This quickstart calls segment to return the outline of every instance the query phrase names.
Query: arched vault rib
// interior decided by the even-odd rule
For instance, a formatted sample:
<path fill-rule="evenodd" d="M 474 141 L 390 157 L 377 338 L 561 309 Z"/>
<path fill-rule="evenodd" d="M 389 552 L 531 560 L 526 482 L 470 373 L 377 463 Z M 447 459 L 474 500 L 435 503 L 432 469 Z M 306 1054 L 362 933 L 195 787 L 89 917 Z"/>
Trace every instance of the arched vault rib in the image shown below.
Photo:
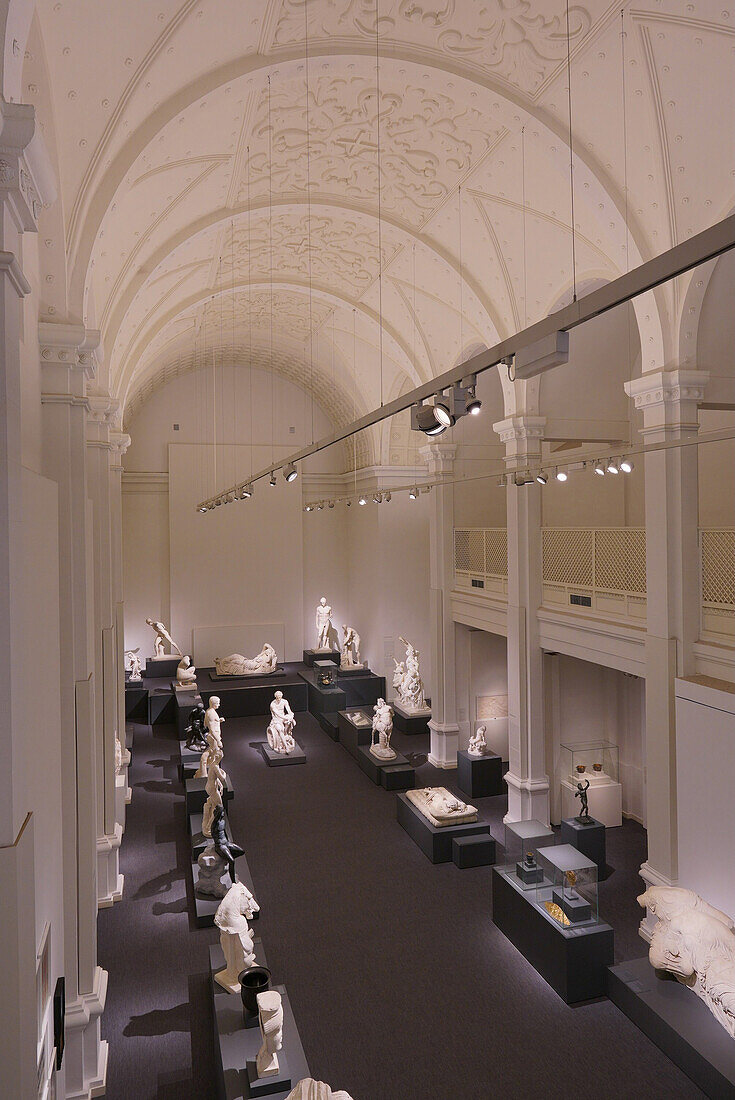
<path fill-rule="evenodd" d="M 221 87 L 250 75 L 268 71 L 276 66 L 284 69 L 304 61 L 301 47 L 281 50 L 277 55 L 253 55 L 230 62 L 202 76 L 178 91 L 151 113 L 123 145 L 96 187 L 93 170 L 86 176 L 74 205 L 67 241 L 67 249 L 70 259 L 70 307 L 83 318 L 84 291 L 93 248 L 99 229 L 119 187 L 138 156 L 169 123 L 194 103 Z M 424 50 L 387 46 L 381 55 L 385 61 L 415 65 L 470 82 L 514 105 L 566 143 L 569 137 L 562 123 L 503 82 L 446 59 L 440 59 Z M 622 190 L 587 148 L 575 148 L 575 155 L 597 180 L 609 196 L 619 215 L 624 217 L 625 205 Z M 349 49 L 328 44 L 316 45 L 310 50 L 310 59 L 315 60 L 321 57 L 360 58 L 374 56 L 373 46 L 363 43 L 351 43 Z M 631 238 L 643 258 L 649 257 L 640 221 L 627 211 Z M 94 163 L 99 164 L 102 158 L 98 155 Z"/>
<path fill-rule="evenodd" d="M 200 291 L 192 295 L 153 324 L 148 331 L 141 335 L 132 351 L 124 356 L 124 367 L 118 383 L 113 380 L 114 392 L 118 397 L 128 389 L 146 349 L 154 338 L 182 314 L 214 298 L 224 297 L 241 291 L 270 290 L 270 282 L 241 280 L 230 286 L 220 288 L 214 292 L 210 290 Z M 379 325 L 379 317 L 375 311 L 361 303 L 356 303 L 328 288 L 313 283 L 311 290 L 314 296 L 333 305 L 337 303 L 350 309 L 355 309 L 373 323 Z M 399 353 L 394 359 L 402 367 L 414 386 L 426 381 L 415 368 L 410 351 L 402 337 L 383 321 L 383 330 L 393 341 Z M 308 296 L 310 288 L 308 284 L 286 279 L 273 279 L 273 288 L 293 290 Z"/>
<path fill-rule="evenodd" d="M 182 245 L 212 228 L 222 227 L 247 218 L 249 209 L 246 203 L 234 208 L 220 208 L 204 216 L 181 230 L 159 247 L 146 262 L 146 271 L 139 271 L 128 284 L 111 314 L 109 324 L 105 330 L 105 338 L 109 348 L 114 348 L 121 325 L 136 296 L 163 263 Z M 498 340 L 510 335 L 508 328 L 476 279 L 468 275 L 466 269 L 461 272 L 458 263 L 446 249 L 437 242 L 416 234 L 408 224 L 395 217 L 383 214 L 381 221 L 403 235 L 411 242 L 418 242 L 443 261 L 458 278 L 462 277 L 467 287 L 475 296 L 493 324 Z M 361 215 L 377 223 L 377 212 L 366 205 L 345 199 L 338 201 L 328 196 L 312 195 L 310 207 L 305 197 L 300 195 L 286 195 L 272 199 L 272 210 L 297 209 L 311 209 L 312 214 L 318 213 L 320 208 Z M 264 198 L 251 204 L 252 214 L 268 212 L 269 200 Z"/>

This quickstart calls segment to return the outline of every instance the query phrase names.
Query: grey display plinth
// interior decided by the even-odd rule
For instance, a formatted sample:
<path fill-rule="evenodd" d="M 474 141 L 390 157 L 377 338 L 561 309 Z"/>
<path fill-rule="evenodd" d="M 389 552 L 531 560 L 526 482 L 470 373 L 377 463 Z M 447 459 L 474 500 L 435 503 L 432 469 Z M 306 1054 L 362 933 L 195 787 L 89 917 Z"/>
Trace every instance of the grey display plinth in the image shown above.
<path fill-rule="evenodd" d="M 490 835 L 479 834 L 470 836 L 455 837 L 452 842 L 452 858 L 455 865 L 461 869 L 479 866 L 486 866 L 494 864 L 496 859 L 496 842 Z"/>
<path fill-rule="evenodd" d="M 724 1100 L 735 1096 L 735 1042 L 695 994 L 677 981 L 661 977 L 645 957 L 611 967 L 608 972 L 608 997 L 712 1100 Z"/>
<path fill-rule="evenodd" d="M 614 959 L 614 936 L 612 927 L 602 922 L 577 928 L 571 926 L 565 929 L 535 905 L 535 891 L 525 892 L 513 874 L 496 867 L 492 871 L 492 915 L 494 923 L 556 992 L 569 1004 L 601 996 L 606 993 L 608 967 Z"/>
<path fill-rule="evenodd" d="M 384 788 L 389 791 L 403 791 L 416 788 L 416 770 L 409 764 L 395 765 L 383 767 L 381 774 L 381 783 Z"/>
<path fill-rule="evenodd" d="M 197 750 L 187 749 L 185 741 L 180 741 L 180 759 L 179 772 L 182 783 L 187 779 L 192 778 L 199 766 L 203 750 L 195 751 Z"/>
<path fill-rule="evenodd" d="M 223 683 L 229 683 L 241 686 L 246 686 L 250 681 L 257 680 L 276 679 L 286 675 L 285 669 L 281 666 L 277 666 L 273 672 L 267 673 L 259 673 L 248 675 L 243 673 L 237 674 L 219 674 L 213 669 L 207 670 L 209 680 L 216 684 Z"/>
<path fill-rule="evenodd" d="M 455 838 L 489 833 L 489 827 L 486 823 L 478 822 L 438 828 L 432 825 L 408 799 L 404 794 L 398 794 L 396 801 L 398 822 L 432 863 L 449 862 L 452 858 L 452 843 Z"/>
<path fill-rule="evenodd" d="M 206 787 L 207 778 L 192 778 L 185 781 L 186 812 L 190 815 L 202 811 L 207 798 Z M 224 804 L 234 797 L 234 792 L 226 786 L 222 795 Z"/>
<path fill-rule="evenodd" d="M 340 679 L 344 678 L 348 679 L 352 677 L 370 676 L 373 675 L 372 670 L 368 666 L 356 667 L 358 666 L 343 668 L 340 666 L 338 670 L 338 678 Z"/>
<path fill-rule="evenodd" d="M 480 756 L 471 755 L 465 750 L 459 750 L 457 754 L 457 785 L 462 792 L 472 798 L 497 796 L 505 793 L 506 788 L 503 779 L 503 765 L 502 758 L 498 755 L 490 753 Z"/>
<path fill-rule="evenodd" d="M 339 717 L 338 712 L 324 712 L 318 715 L 318 720 L 321 727 L 333 741 L 339 741 Z"/>
<path fill-rule="evenodd" d="M 148 717 L 148 689 L 137 680 L 131 684 L 126 682 L 125 689 L 125 718 L 134 722 L 147 723 Z"/>
<path fill-rule="evenodd" d="M 350 712 L 341 711 L 338 715 L 339 741 L 356 759 L 359 747 L 370 744 L 372 733 L 371 722 L 365 726 L 355 726 L 349 716 Z"/>
<path fill-rule="evenodd" d="M 312 668 L 315 661 L 321 660 L 324 661 L 330 661 L 334 664 L 338 665 L 341 658 L 341 654 L 339 650 L 320 650 L 308 649 L 303 651 L 303 662 L 308 668 Z"/>
<path fill-rule="evenodd" d="M 170 689 L 162 689 L 158 688 L 148 692 L 148 725 L 172 723 L 175 719 L 175 702 L 173 693 Z"/>
<path fill-rule="evenodd" d="M 398 765 L 408 765 L 408 760 L 400 754 L 396 754 L 395 759 L 383 761 L 373 756 L 368 745 L 359 745 L 356 757 L 358 763 L 367 776 L 377 785 L 384 785 L 382 781 L 382 775 L 385 769 Z"/>
<path fill-rule="evenodd" d="M 161 659 L 147 658 L 146 665 L 141 674 L 146 678 L 168 678 L 175 677 L 176 671 L 181 660 L 181 656 L 175 655 L 173 656 L 167 656 Z"/>
<path fill-rule="evenodd" d="M 302 748 L 297 742 L 294 749 L 291 753 L 285 754 L 277 753 L 266 743 L 260 743 L 260 749 L 261 753 L 267 764 L 271 767 L 276 767 L 290 765 L 302 764 L 306 762 L 306 756 Z"/>
<path fill-rule="evenodd" d="M 596 864 L 600 873 L 606 869 L 606 832 L 603 824 L 590 817 L 586 823 L 580 823 L 577 818 L 562 820 L 561 826 L 560 843 L 571 845 Z"/>
<path fill-rule="evenodd" d="M 333 713 L 344 709 L 347 704 L 346 692 L 336 685 L 327 687 L 319 683 L 317 673 L 311 668 L 301 672 L 300 676 L 307 690 L 309 712 L 318 720 L 320 715 L 324 713 Z"/>
<path fill-rule="evenodd" d="M 260 1028 L 244 1028 L 242 1001 L 239 996 L 227 993 L 214 980 L 214 973 L 224 968 L 224 958 L 219 944 L 210 947 L 211 993 L 213 1007 L 217 1088 L 217 1096 L 222 1100 L 249 1100 L 253 1095 L 248 1081 L 247 1062 L 255 1060 L 261 1041 Z M 275 988 L 281 995 L 284 1015 L 283 1026 L 283 1058 L 288 1067 L 293 1084 L 311 1076 L 305 1056 L 286 989 L 279 984 Z M 271 1094 L 271 1100 L 285 1100 L 291 1090 L 290 1087 Z M 264 958 L 260 945 L 256 943 L 255 953 L 259 964 Z"/>
<path fill-rule="evenodd" d="M 428 723 L 432 712 L 428 709 L 424 712 L 417 714 L 413 714 L 404 710 L 399 704 L 393 702 L 392 705 L 394 712 L 393 722 L 395 729 L 405 734 L 412 735 L 428 734 L 429 730 Z"/>
<path fill-rule="evenodd" d="M 222 899 L 207 895 L 197 895 L 196 890 L 199 874 L 199 867 L 195 859 L 191 864 L 192 881 L 195 906 L 195 922 L 198 927 L 210 927 L 214 925 L 214 915 Z M 257 899 L 249 870 L 244 856 L 236 858 L 236 869 L 237 877 Z M 262 951 L 257 952 L 258 962 L 262 965 L 266 965 L 262 958 Z M 253 921 L 260 918 L 260 910 L 248 920 Z M 229 884 L 229 876 L 225 874 L 225 885 Z"/>

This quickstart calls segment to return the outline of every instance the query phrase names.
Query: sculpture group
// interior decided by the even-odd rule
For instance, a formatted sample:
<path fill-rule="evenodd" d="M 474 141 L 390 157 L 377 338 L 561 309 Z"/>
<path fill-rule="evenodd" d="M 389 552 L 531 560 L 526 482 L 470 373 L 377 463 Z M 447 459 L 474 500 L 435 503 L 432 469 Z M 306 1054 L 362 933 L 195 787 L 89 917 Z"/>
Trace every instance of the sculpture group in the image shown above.
<path fill-rule="evenodd" d="M 293 711 L 288 701 L 279 689 L 275 694 L 270 706 L 271 719 L 266 732 L 269 746 L 274 752 L 285 755 L 289 754 L 297 747 L 293 734 L 296 722 Z"/>
<path fill-rule="evenodd" d="M 372 729 L 370 753 L 380 760 L 387 761 L 395 759 L 397 755 L 390 745 L 393 726 L 393 711 L 383 698 L 379 698 L 373 709 Z"/>
<path fill-rule="evenodd" d="M 394 667 L 393 686 L 395 693 L 395 701 L 398 706 L 408 713 L 418 713 L 427 711 L 423 681 L 420 674 L 419 661 L 419 652 L 412 644 L 402 637 L 400 639 L 406 647 L 406 656 L 404 661 L 399 662 L 394 658 Z"/>

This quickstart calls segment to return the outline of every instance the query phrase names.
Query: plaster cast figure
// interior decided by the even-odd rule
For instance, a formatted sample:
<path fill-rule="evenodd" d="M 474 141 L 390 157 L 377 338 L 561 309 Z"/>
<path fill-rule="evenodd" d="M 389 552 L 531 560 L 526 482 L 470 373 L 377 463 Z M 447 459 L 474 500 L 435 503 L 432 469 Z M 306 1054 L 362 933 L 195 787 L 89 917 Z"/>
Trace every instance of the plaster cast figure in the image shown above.
<path fill-rule="evenodd" d="M 316 650 L 330 650 L 330 644 L 329 637 L 332 625 L 331 620 L 332 608 L 327 604 L 326 597 L 321 597 L 319 604 L 316 610 L 315 623 L 317 634 Z"/>
<path fill-rule="evenodd" d="M 649 887 L 637 900 L 641 906 L 654 912 L 658 919 L 650 940 L 649 960 L 654 968 L 674 974 L 679 982 L 689 987 L 701 999 L 730 1036 L 735 1037 L 735 935 L 732 918 L 711 906 L 692 891 L 674 887 Z"/>
<path fill-rule="evenodd" d="M 396 693 L 396 700 L 403 709 L 410 712 L 426 711 L 426 703 L 423 683 L 420 675 L 419 660 L 419 651 L 401 636 L 400 640 L 406 645 L 406 656 L 405 663 L 394 660 L 395 669 L 393 683 Z"/>
<path fill-rule="evenodd" d="M 195 751 L 202 751 L 206 748 L 205 711 L 204 703 L 200 700 L 192 710 L 189 716 L 189 723 L 184 730 L 187 736 L 185 745 L 187 749 Z"/>
<path fill-rule="evenodd" d="M 259 1079 L 279 1075 L 279 1063 L 277 1053 L 282 1047 L 283 1011 L 281 994 L 274 989 L 258 994 L 256 998 L 259 1011 L 259 1019 L 262 1041 L 256 1060 L 257 1075 Z"/>
<path fill-rule="evenodd" d="M 360 636 L 353 628 L 343 624 L 342 628 L 343 636 L 341 650 L 340 667 L 344 669 L 357 668 L 362 668 L 360 653 Z"/>
<path fill-rule="evenodd" d="M 215 805 L 211 828 L 212 842 L 216 853 L 224 861 L 227 866 L 231 881 L 234 885 L 237 880 L 235 868 L 235 859 L 244 854 L 244 850 L 227 836 L 227 832 L 225 810 L 223 805 Z"/>
<path fill-rule="evenodd" d="M 199 856 L 197 860 L 198 868 L 198 877 L 195 892 L 200 895 L 222 898 L 227 893 L 228 887 L 221 881 L 225 868 L 225 861 L 216 851 L 214 846 L 208 846 Z"/>
<path fill-rule="evenodd" d="M 130 764 L 131 756 L 130 751 L 123 747 L 122 743 L 117 736 L 115 739 L 115 769 L 116 775 L 121 775 L 125 767 Z"/>
<path fill-rule="evenodd" d="M 473 736 L 469 739 L 468 754 L 475 756 L 482 756 L 486 754 L 487 749 L 486 736 L 486 725 L 480 725 Z"/>
<path fill-rule="evenodd" d="M 225 969 L 215 974 L 215 980 L 230 993 L 236 994 L 240 992 L 239 974 L 256 963 L 253 945 L 253 937 L 247 921 L 260 909 L 253 896 L 243 883 L 235 882 L 227 892 L 216 911 L 213 922 L 220 931 L 220 940 L 226 963 Z"/>
<path fill-rule="evenodd" d="M 150 626 L 154 631 L 156 635 L 154 646 L 154 659 L 159 659 L 166 656 L 165 652 L 164 643 L 168 643 L 171 647 L 179 656 L 183 656 L 180 649 L 173 641 L 170 634 L 163 623 L 146 618 L 146 624 Z"/>
<path fill-rule="evenodd" d="M 294 714 L 288 701 L 280 690 L 275 692 L 274 698 L 270 705 L 271 720 L 267 728 L 267 737 L 269 746 L 274 752 L 286 755 L 292 752 L 296 746 L 293 732 L 296 722 Z"/>
<path fill-rule="evenodd" d="M 130 672 L 127 682 L 138 682 L 142 681 L 141 663 L 138 655 L 139 647 L 134 650 L 126 650 L 124 654 L 124 668 Z"/>
<path fill-rule="evenodd" d="M 335 1092 L 327 1084 L 311 1079 L 304 1079 L 287 1095 L 286 1100 L 352 1100 L 351 1096 L 346 1092 L 342 1090 Z"/>
<path fill-rule="evenodd" d="M 250 660 L 239 653 L 235 653 L 223 658 L 215 657 L 215 671 L 217 675 L 246 676 L 253 676 L 268 675 L 274 673 L 277 667 L 277 658 L 276 651 L 269 643 L 265 643 L 260 653 Z"/>
<path fill-rule="evenodd" d="M 209 766 L 220 763 L 224 755 L 223 745 L 221 735 L 221 724 L 226 720 L 217 713 L 220 705 L 220 699 L 216 695 L 209 698 L 209 706 L 205 713 L 204 722 L 206 732 L 205 737 L 206 747 L 201 756 L 199 767 L 193 778 L 207 778 Z M 226 773 L 222 772 L 227 783 Z"/>
<path fill-rule="evenodd" d="M 395 759 L 397 755 L 390 745 L 393 726 L 393 709 L 380 697 L 373 709 L 372 729 L 370 753 L 380 760 L 386 761 Z M 376 743 L 376 733 L 378 738 Z"/>
<path fill-rule="evenodd" d="M 590 820 L 588 805 L 588 796 L 587 792 L 590 786 L 590 781 L 586 779 L 584 783 L 580 782 L 577 783 L 577 790 L 574 797 L 580 799 L 580 812 L 576 820 L 581 822 Z"/>
<path fill-rule="evenodd" d="M 196 668 L 193 664 L 190 655 L 184 655 L 179 663 L 177 667 L 176 674 L 177 687 L 189 690 L 197 688 L 196 677 Z"/>
<path fill-rule="evenodd" d="M 223 806 L 222 798 L 226 776 L 219 764 L 214 762 L 209 765 L 206 786 L 207 799 L 203 808 L 202 827 L 202 832 L 205 837 L 211 838 L 212 834 L 211 828 L 216 806 Z"/>
<path fill-rule="evenodd" d="M 431 823 L 438 828 L 456 824 L 470 823 L 477 820 L 477 809 L 473 806 L 464 803 L 453 795 L 445 788 L 440 787 L 406 791 L 406 796 Z"/>

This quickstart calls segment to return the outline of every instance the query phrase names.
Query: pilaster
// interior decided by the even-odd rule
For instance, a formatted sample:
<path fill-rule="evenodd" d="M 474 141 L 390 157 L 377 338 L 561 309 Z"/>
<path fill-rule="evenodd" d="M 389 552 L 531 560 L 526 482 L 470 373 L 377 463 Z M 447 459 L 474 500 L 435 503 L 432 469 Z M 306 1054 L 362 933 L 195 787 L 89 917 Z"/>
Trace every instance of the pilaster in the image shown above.
<path fill-rule="evenodd" d="M 110 430 L 110 442 L 111 446 L 109 472 L 110 481 L 111 529 L 112 595 L 114 608 L 117 716 L 116 723 L 117 735 L 125 749 L 125 715 L 124 612 L 122 521 L 122 478 L 123 470 L 122 459 L 130 444 L 130 436 L 116 428 Z M 125 805 L 130 802 L 131 790 L 127 783 L 127 765 L 124 769 L 125 796 L 120 807 L 120 799 L 115 800 L 117 805 L 116 821 L 125 830 Z"/>
<path fill-rule="evenodd" d="M 537 484 L 518 486 L 510 478 L 506 490 L 508 561 L 508 596 L 507 621 L 509 766 L 505 778 L 508 788 L 508 821 L 535 819 L 549 824 L 549 780 L 546 770 L 543 662 L 537 613 L 542 597 L 541 528 L 541 489 Z M 545 418 L 536 416 L 514 416 L 492 425 L 506 448 L 505 462 L 509 473 L 540 461 L 545 422 Z"/>

